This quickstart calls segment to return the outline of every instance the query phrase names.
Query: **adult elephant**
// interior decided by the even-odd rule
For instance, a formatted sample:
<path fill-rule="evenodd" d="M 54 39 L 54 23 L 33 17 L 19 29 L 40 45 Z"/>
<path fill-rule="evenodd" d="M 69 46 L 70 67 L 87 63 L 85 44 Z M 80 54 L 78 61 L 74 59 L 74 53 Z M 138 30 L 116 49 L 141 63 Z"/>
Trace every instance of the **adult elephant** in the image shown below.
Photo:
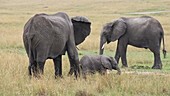
<path fill-rule="evenodd" d="M 76 44 L 77 45 L 83 42 L 88 35 L 89 35 L 91 30 L 90 26 L 91 24 L 87 18 L 81 16 L 77 16 L 70 19 L 68 15 L 66 13 L 60 12 L 55 14 L 50 15 L 46 14 L 37 14 L 28 20 L 24 27 L 23 39 L 25 48 L 28 56 L 29 58 L 29 67 L 28 65 L 29 75 L 31 76 L 33 71 L 33 76 L 39 76 L 39 74 L 43 74 L 44 66 L 46 60 L 49 59 L 53 59 L 55 70 L 55 76 L 62 76 L 62 55 L 64 55 L 66 51 L 67 51 L 71 67 L 70 69 L 70 73 L 74 73 L 75 77 L 76 77 L 80 74 L 78 53 L 76 48 Z"/>
<path fill-rule="evenodd" d="M 126 54 L 127 49 L 127 45 L 130 45 L 141 48 L 148 48 L 153 52 L 154 56 L 154 65 L 151 67 L 154 69 L 161 69 L 162 67 L 162 63 L 160 57 L 160 53 L 161 39 L 163 39 L 163 53 L 165 58 L 166 53 L 164 41 L 164 32 L 162 27 L 160 23 L 155 19 L 151 17 L 147 16 L 141 16 L 143 17 L 133 18 L 121 18 L 114 21 L 106 24 L 103 28 L 101 33 L 100 42 L 100 54 L 103 54 L 104 49 L 104 45 L 106 42 L 109 43 L 118 40 L 116 52 L 115 57 L 118 63 L 119 61 L 120 56 L 121 58 L 123 67 L 128 67 L 127 63 Z"/>

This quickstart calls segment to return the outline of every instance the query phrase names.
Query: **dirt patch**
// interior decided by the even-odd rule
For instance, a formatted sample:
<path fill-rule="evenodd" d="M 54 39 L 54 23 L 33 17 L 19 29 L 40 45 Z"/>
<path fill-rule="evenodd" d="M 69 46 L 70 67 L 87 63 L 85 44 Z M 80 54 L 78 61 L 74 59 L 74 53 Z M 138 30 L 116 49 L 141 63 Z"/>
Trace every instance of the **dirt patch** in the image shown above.
<path fill-rule="evenodd" d="M 133 69 L 152 69 L 148 66 L 136 65 L 130 67 Z"/>

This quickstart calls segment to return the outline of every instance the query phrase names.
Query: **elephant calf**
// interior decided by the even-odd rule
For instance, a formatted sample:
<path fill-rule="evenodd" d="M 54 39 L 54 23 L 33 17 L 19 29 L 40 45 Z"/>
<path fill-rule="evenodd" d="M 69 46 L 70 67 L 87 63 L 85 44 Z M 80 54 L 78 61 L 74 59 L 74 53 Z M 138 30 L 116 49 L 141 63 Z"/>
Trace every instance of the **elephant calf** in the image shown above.
<path fill-rule="evenodd" d="M 105 55 L 100 55 L 92 56 L 86 55 L 82 57 L 80 61 L 82 74 L 84 79 L 85 77 L 86 79 L 86 75 L 87 73 L 94 74 L 96 72 L 98 72 L 103 75 L 104 73 L 105 75 L 107 70 L 111 70 L 114 69 L 118 71 L 118 74 L 121 74 L 121 72 L 119 68 L 116 60 L 112 57 L 104 56 Z"/>

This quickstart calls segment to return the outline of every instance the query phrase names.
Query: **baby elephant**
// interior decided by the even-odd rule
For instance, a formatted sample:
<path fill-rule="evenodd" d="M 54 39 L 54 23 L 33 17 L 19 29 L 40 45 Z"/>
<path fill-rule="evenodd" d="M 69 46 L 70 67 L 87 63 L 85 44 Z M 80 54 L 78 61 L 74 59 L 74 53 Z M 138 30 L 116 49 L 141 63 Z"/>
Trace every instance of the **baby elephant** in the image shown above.
<path fill-rule="evenodd" d="M 83 78 L 86 78 L 86 74 L 88 73 L 93 74 L 96 72 L 98 72 L 103 75 L 104 74 L 106 74 L 107 70 L 111 70 L 114 69 L 118 71 L 118 74 L 121 74 L 121 72 L 116 61 L 113 57 L 110 57 L 102 55 L 90 56 L 85 55 L 85 56 L 82 57 L 80 61 L 81 70 L 82 72 Z"/>

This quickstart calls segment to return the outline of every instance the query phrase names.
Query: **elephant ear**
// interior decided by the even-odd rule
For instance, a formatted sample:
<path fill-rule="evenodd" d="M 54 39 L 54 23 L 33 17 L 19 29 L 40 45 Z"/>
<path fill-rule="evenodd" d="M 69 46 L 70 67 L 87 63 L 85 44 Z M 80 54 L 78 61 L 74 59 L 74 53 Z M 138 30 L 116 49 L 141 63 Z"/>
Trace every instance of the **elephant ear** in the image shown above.
<path fill-rule="evenodd" d="M 110 58 L 105 56 L 101 56 L 101 62 L 103 67 L 107 69 L 112 70 L 111 59 Z"/>
<path fill-rule="evenodd" d="M 119 39 L 123 34 L 125 34 L 127 27 L 125 21 L 122 19 L 121 19 L 114 21 L 114 22 L 112 26 L 113 29 L 112 30 L 110 34 L 111 34 L 110 37 L 110 41 L 115 41 Z"/>
<path fill-rule="evenodd" d="M 91 29 L 90 25 L 91 27 L 91 22 L 85 17 L 80 16 L 76 16 L 76 17 L 71 18 L 72 24 L 73 22 L 74 34 L 75 40 L 75 44 L 78 45 L 84 41 L 86 37 L 90 34 L 91 30 Z"/>

